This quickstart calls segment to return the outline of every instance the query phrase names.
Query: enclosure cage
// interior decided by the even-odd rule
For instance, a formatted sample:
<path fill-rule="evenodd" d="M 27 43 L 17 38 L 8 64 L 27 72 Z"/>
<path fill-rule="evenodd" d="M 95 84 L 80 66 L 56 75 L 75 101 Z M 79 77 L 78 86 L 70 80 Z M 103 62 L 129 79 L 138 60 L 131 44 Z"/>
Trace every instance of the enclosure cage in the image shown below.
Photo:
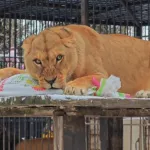
<path fill-rule="evenodd" d="M 150 122 L 149 117 L 130 117 L 114 116 L 84 115 L 84 121 L 82 125 L 80 119 L 79 122 L 76 119 L 72 122 L 79 125 L 75 125 L 76 130 L 70 125 L 66 124 L 64 128 L 65 132 L 64 133 L 64 150 L 76 150 L 74 149 L 85 150 L 150 150 Z M 0 149 L 3 150 L 53 150 L 53 141 L 54 135 L 53 137 L 52 119 L 50 116 L 44 117 L 5 117 L 1 118 L 0 123 Z"/>
<path fill-rule="evenodd" d="M 31 140 L 36 139 L 48 139 L 53 138 L 53 122 L 51 117 L 46 117 L 42 116 L 44 117 L 4 117 L 0 118 L 0 149 L 3 150 L 15 150 L 16 148 L 17 143 L 19 143 L 22 141 L 28 140 L 31 139 Z M 18 150 L 23 148 L 19 147 L 18 146 Z M 24 148 L 26 145 L 25 143 Z M 42 150 L 42 148 L 40 149 Z"/>
<path fill-rule="evenodd" d="M 124 34 L 145 40 L 150 40 L 150 0 L 0 0 L 0 68 L 9 67 L 15 67 L 23 69 L 25 68 L 23 60 L 23 51 L 21 47 L 23 40 L 27 37 L 33 34 L 37 34 L 44 29 L 52 26 L 72 24 L 82 24 L 87 25 L 93 28 L 98 32 L 102 34 L 119 33 Z M 121 119 L 115 117 L 85 116 L 85 128 L 84 128 L 86 136 L 85 141 L 86 150 L 118 150 L 117 148 L 128 150 L 150 150 L 149 117 L 129 118 L 125 118 L 119 123 L 120 126 L 115 127 L 115 121 L 119 121 Z M 51 128 L 52 119 L 48 116 L 44 118 L 40 117 L 35 118 L 31 117 L 27 118 L 25 117 L 20 118 L 14 117 L 4 117 L 0 118 L 0 150 L 16 150 L 16 144 L 24 140 L 40 138 L 40 139 L 51 138 L 52 129 Z M 70 145 L 74 145 L 71 148 L 75 150 L 76 144 L 72 138 Z M 119 136 L 121 140 L 116 141 L 114 136 Z M 104 129 L 105 126 L 109 127 L 108 130 Z M 49 128 L 45 129 L 47 124 Z M 123 130 L 121 127 L 123 124 Z M 23 148 L 27 150 L 26 147 Z"/>
<path fill-rule="evenodd" d="M 150 130 L 149 117 L 124 117 L 122 121 L 122 117 L 115 116 L 111 117 L 93 116 L 85 116 L 85 120 L 86 138 L 86 150 L 104 150 L 109 149 L 113 150 L 117 149 L 122 150 L 149 150 L 150 148 Z"/>
<path fill-rule="evenodd" d="M 97 31 L 103 34 L 114 33 L 119 33 L 140 38 L 144 40 L 150 40 L 150 26 L 149 28 L 150 20 L 150 0 L 81 0 L 20 0 L 0 0 L 0 68 L 12 66 L 24 69 L 23 59 L 22 58 L 23 52 L 21 48 L 22 43 L 24 39 L 28 36 L 32 34 L 37 34 L 44 29 L 50 27 L 58 25 L 77 24 L 82 24 L 89 25 Z"/>

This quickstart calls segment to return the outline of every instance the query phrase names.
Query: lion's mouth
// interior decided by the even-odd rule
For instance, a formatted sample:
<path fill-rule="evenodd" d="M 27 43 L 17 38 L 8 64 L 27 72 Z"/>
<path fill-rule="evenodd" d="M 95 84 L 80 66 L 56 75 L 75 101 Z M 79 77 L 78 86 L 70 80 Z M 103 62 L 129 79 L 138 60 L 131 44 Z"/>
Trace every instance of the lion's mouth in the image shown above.
<path fill-rule="evenodd" d="M 45 80 L 40 80 L 39 83 L 41 86 L 47 89 L 63 89 L 65 87 L 66 83 L 64 81 L 60 81 L 58 77 L 56 81 L 55 80 L 53 84 L 52 81 L 49 81 L 48 83 L 48 81 L 44 79 Z M 50 84 L 50 82 L 51 82 L 51 83 Z"/>
<path fill-rule="evenodd" d="M 61 88 L 52 87 L 49 89 L 59 89 Z"/>

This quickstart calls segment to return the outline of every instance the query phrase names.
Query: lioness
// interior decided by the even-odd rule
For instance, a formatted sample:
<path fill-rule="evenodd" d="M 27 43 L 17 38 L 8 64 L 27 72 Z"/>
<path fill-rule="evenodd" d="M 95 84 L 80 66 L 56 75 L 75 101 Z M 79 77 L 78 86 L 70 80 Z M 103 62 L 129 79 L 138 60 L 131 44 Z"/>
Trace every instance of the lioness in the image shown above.
<path fill-rule="evenodd" d="M 53 139 L 44 139 L 38 138 L 40 139 L 32 139 L 23 141 L 18 144 L 17 143 L 16 150 L 53 150 Z"/>
<path fill-rule="evenodd" d="M 126 35 L 114 34 L 105 35 L 97 33 L 96 31 L 89 27 L 82 25 L 69 25 L 65 26 L 61 26 L 49 28 L 44 30 L 37 35 L 33 35 L 25 39 L 22 46 L 24 50 L 24 59 L 26 70 L 31 76 L 39 81 L 40 86 L 47 88 L 60 88 L 64 89 L 64 93 L 67 94 L 83 95 L 86 94 L 88 88 L 92 87 L 92 77 L 96 77 L 99 81 L 102 78 L 106 78 L 112 74 L 118 77 L 120 77 L 122 84 L 120 91 L 126 93 L 133 95 L 138 91 L 142 89 L 146 90 L 150 90 L 150 42 L 127 36 Z M 3 79 L 19 72 L 18 70 L 11 68 L 7 69 L 0 70 L 0 78 Z"/>

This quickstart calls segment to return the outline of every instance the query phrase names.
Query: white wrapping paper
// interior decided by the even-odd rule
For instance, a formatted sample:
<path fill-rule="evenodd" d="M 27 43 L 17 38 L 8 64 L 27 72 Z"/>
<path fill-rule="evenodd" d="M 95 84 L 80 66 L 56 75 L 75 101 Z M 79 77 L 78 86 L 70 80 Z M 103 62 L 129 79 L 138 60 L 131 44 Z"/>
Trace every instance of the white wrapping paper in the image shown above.
<path fill-rule="evenodd" d="M 49 95 L 54 94 L 63 94 L 63 91 L 59 89 L 51 89 L 47 90 L 43 88 L 40 88 L 37 81 L 33 79 L 30 75 L 26 74 L 18 74 L 4 80 L 0 81 L 0 96 L 29 96 L 44 95 L 51 94 Z"/>

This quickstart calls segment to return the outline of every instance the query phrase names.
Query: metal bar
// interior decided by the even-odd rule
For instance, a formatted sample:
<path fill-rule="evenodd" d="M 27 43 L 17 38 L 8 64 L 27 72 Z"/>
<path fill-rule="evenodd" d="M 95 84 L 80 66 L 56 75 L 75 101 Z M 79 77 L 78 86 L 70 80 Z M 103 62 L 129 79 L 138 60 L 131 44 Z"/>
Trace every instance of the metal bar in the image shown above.
<path fill-rule="evenodd" d="M 36 117 L 35 119 L 34 117 L 35 125 L 35 137 L 33 138 L 37 139 L 38 137 L 37 131 L 38 133 L 37 125 L 38 117 Z M 36 150 L 37 148 L 37 143 L 35 143 L 36 145 Z"/>
<path fill-rule="evenodd" d="M 126 14 L 126 33 L 128 36 L 129 27 L 128 29 L 129 24 L 129 20 L 128 16 L 129 18 L 129 13 L 128 0 L 124 1 L 125 2 Z M 123 0 L 122 0 L 122 1 L 123 1 Z"/>
<path fill-rule="evenodd" d="M 14 136 L 14 138 L 13 136 L 14 140 L 13 144 L 14 150 L 15 150 L 16 140 L 16 118 L 15 117 L 11 120 L 13 121 L 13 125 L 14 129 L 13 128 Z"/>
<path fill-rule="evenodd" d="M 130 119 L 130 150 L 132 150 L 132 139 L 133 141 L 132 136 L 132 125 L 133 127 L 132 120 L 132 116 Z"/>
<path fill-rule="evenodd" d="M 52 18 L 53 22 L 53 27 L 55 24 L 55 8 L 54 10 L 55 6 L 55 0 L 53 0 L 53 20 Z"/>
<path fill-rule="evenodd" d="M 46 122 L 45 120 L 46 118 L 45 117 L 44 118 L 43 117 L 41 122 L 41 131 L 42 131 L 42 134 L 44 130 L 43 130 L 43 124 L 44 124 L 44 121 Z M 41 145 L 42 145 L 42 150 L 43 150 L 43 137 L 42 137 L 42 141 L 41 140 L 42 144 Z M 44 120 L 44 121 L 43 121 Z"/>
<path fill-rule="evenodd" d="M 29 35 L 30 33 L 30 35 L 34 33 L 33 23 L 32 16 L 32 4 L 30 0 L 29 9 L 29 15 L 30 13 L 29 23 L 30 27 L 28 28 L 31 28 L 30 31 Z"/>
<path fill-rule="evenodd" d="M 50 141 L 51 136 L 50 127 L 51 129 L 50 118 L 49 116 L 48 121 L 47 123 L 48 125 L 47 129 L 48 133 L 48 138 Z M 50 143 L 48 143 L 48 150 L 50 149 Z M 49 133 L 50 131 L 50 135 Z"/>
<path fill-rule="evenodd" d="M 4 19 L 3 17 L 4 24 L 3 29 L 4 27 L 3 31 L 4 33 L 3 44 L 2 42 L 3 46 L 3 51 L 4 57 L 3 58 L 4 64 L 1 66 L 5 68 L 6 67 L 5 62 L 6 61 L 5 57 L 6 43 L 6 23 L 5 12 L 6 14 L 5 10 L 6 4 L 6 0 L 4 0 Z"/>
<path fill-rule="evenodd" d="M 126 8 L 129 14 L 132 18 L 134 21 L 136 25 L 136 26 L 140 27 L 140 24 L 135 15 L 132 11 L 129 5 L 128 6 L 127 8 L 126 5 L 126 1 L 125 0 L 121 0 L 122 5 Z"/>
<path fill-rule="evenodd" d="M 149 150 L 150 144 L 150 126 L 147 127 L 148 129 L 147 135 L 148 133 L 147 137 L 148 135 L 148 150 Z M 148 124 L 149 122 L 150 120 L 148 120 Z"/>
<path fill-rule="evenodd" d="M 82 22 L 80 20 L 80 5 L 78 3 L 76 6 L 76 22 L 78 23 Z"/>
<path fill-rule="evenodd" d="M 24 150 L 26 150 L 26 125 L 27 125 L 26 121 L 27 121 L 26 117 L 22 118 L 24 119 Z"/>
<path fill-rule="evenodd" d="M 40 7 L 41 7 L 41 19 L 42 21 L 41 20 L 42 26 L 42 31 L 44 29 L 43 26 L 43 12 L 44 14 L 43 10 L 43 1 L 41 2 L 42 4 Z"/>
<path fill-rule="evenodd" d="M 21 56 L 23 55 L 21 45 L 22 45 L 22 41 L 23 31 L 24 30 L 23 27 L 22 23 L 23 23 L 22 19 L 21 18 L 22 13 L 20 10 L 19 16 L 20 14 L 19 21 L 19 37 L 18 35 L 19 39 L 19 47 L 18 52 L 19 56 Z M 22 68 L 23 63 L 23 59 L 24 58 L 20 57 L 19 60 L 21 63 L 19 67 L 19 68 L 23 69 L 25 68 Z M 21 9 L 22 5 L 21 4 L 22 4 L 20 1 L 20 4 L 19 8 Z"/>
<path fill-rule="evenodd" d="M 112 8 L 113 8 L 112 16 L 113 20 L 112 18 L 113 22 L 113 32 L 110 33 L 116 33 L 116 29 L 115 25 L 116 27 L 115 22 L 115 11 L 114 13 L 115 9 L 115 5 L 114 2 L 115 4 L 114 0 L 113 0 L 113 4 Z"/>
<path fill-rule="evenodd" d="M 88 145 L 89 141 L 88 136 L 89 135 L 88 132 L 88 125 L 86 124 L 88 120 L 88 117 L 85 116 L 85 146 L 86 150 L 88 150 Z"/>
<path fill-rule="evenodd" d="M 68 16 L 66 15 L 68 15 L 67 12 L 67 0 L 65 0 L 65 24 L 69 23 L 67 21 Z"/>
<path fill-rule="evenodd" d="M 88 7 L 88 0 L 82 0 L 81 3 L 81 24 L 85 25 L 89 25 L 88 21 L 89 19 L 88 14 L 89 16 Z"/>
<path fill-rule="evenodd" d="M 49 0 L 47 0 L 47 5 L 48 5 L 47 9 L 47 13 L 48 23 L 46 26 L 46 28 L 49 27 L 49 23 L 50 19 L 48 18 L 50 18 L 50 14 L 49 9 L 50 11 L 49 4 Z M 47 25 L 48 25 L 48 26 L 47 27 Z"/>
<path fill-rule="evenodd" d="M 27 30 L 26 32 L 27 24 L 27 9 L 25 12 L 25 31 L 24 35 L 25 33 L 25 39 L 27 36 Z M 27 2 L 26 1 L 28 0 L 25 0 L 25 9 L 27 6 Z"/>
<path fill-rule="evenodd" d="M 150 1 L 148 0 L 148 40 L 150 40 Z"/>
<path fill-rule="evenodd" d="M 71 3 L 70 10 L 70 23 L 72 24 L 73 10 L 72 12 L 73 8 L 73 6 L 72 8 L 73 4 L 72 0 L 70 0 L 70 5 Z"/>
<path fill-rule="evenodd" d="M 38 13 L 36 8 L 36 10 L 35 18 L 36 24 L 36 28 L 35 26 L 36 29 L 36 33 L 35 31 L 36 35 L 38 33 L 37 26 L 37 17 Z M 37 0 L 34 2 L 36 3 L 36 7 L 37 7 Z"/>
<path fill-rule="evenodd" d="M 142 39 L 142 36 L 143 32 L 142 34 L 143 28 L 143 7 L 142 0 L 140 0 L 140 19 L 141 25 L 140 23 L 141 30 L 141 34 L 140 38 Z"/>
<path fill-rule="evenodd" d="M 122 4 L 120 0 L 119 3 L 119 10 L 120 20 L 119 18 L 120 22 L 119 24 L 120 26 L 120 33 L 122 33 Z"/>
<path fill-rule="evenodd" d="M 18 131 L 19 129 L 18 134 L 18 139 L 19 137 L 18 143 L 20 143 L 21 139 L 21 132 L 20 134 L 21 130 L 21 125 L 20 116 L 18 119 Z M 19 144 L 19 150 L 21 149 Z"/>
<path fill-rule="evenodd" d="M 91 6 L 93 6 L 92 13 L 93 14 L 92 19 L 93 20 L 92 27 L 94 29 L 96 29 L 95 18 L 95 7 L 96 3 L 95 5 L 95 0 L 92 1 L 93 5 Z"/>
<path fill-rule="evenodd" d="M 134 25 L 134 37 L 136 37 L 136 26 L 135 21 L 133 27 Z M 135 0 L 133 0 L 133 12 L 135 15 Z"/>
<path fill-rule="evenodd" d="M 100 0 L 99 11 L 100 15 L 99 16 L 99 33 L 101 33 L 102 28 L 101 15 L 101 2 Z"/>
<path fill-rule="evenodd" d="M 139 150 L 142 150 L 142 125 L 141 127 L 142 121 L 140 116 L 140 118 L 139 131 Z"/>
<path fill-rule="evenodd" d="M 6 136 L 5 135 L 6 131 L 5 118 L 4 116 L 3 119 L 3 150 L 5 150 L 5 140 Z"/>
<path fill-rule="evenodd" d="M 59 22 L 58 20 L 60 26 L 60 21 L 61 23 L 60 18 L 60 13 L 61 15 L 60 8 L 61 7 L 60 4 L 61 0 L 58 0 L 59 2 L 58 14 L 58 18 Z"/>
<path fill-rule="evenodd" d="M 10 133 L 10 117 L 8 117 L 8 136 L 7 134 L 8 138 L 8 144 L 7 142 L 8 146 L 8 150 L 12 150 L 10 148 L 10 142 L 11 138 Z"/>
<path fill-rule="evenodd" d="M 9 14 L 9 60 L 8 58 L 9 62 L 8 66 L 10 66 L 10 52 L 11 46 L 12 42 L 11 44 L 12 34 L 12 23 L 11 14 Z M 9 0 L 9 4 L 11 8 L 11 0 Z M 9 9 L 11 9 L 10 7 Z M 7 67 L 7 64 L 6 65 Z"/>
<path fill-rule="evenodd" d="M 17 68 L 15 67 L 18 67 L 16 65 L 18 57 L 17 59 L 16 54 L 17 56 L 16 48 L 17 42 L 16 44 L 17 40 L 16 42 L 17 36 L 17 31 L 18 33 L 17 28 L 17 22 L 16 13 L 16 9 L 14 12 L 15 16 L 14 23 L 14 42 L 13 40 L 14 44 L 13 43 L 14 47 L 14 59 L 13 64 L 14 62 L 13 67 Z"/>
<path fill-rule="evenodd" d="M 106 14 L 106 20 L 105 31 L 106 29 L 105 34 L 108 34 L 108 2 L 107 0 L 105 4 Z"/>

